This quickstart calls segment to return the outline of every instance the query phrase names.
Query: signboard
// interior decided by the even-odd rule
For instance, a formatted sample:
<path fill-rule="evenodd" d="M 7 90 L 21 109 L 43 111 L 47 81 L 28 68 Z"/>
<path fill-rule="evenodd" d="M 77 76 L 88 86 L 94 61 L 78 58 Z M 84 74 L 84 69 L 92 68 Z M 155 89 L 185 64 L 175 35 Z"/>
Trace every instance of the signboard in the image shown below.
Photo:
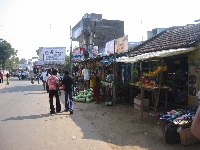
<path fill-rule="evenodd" d="M 72 53 L 72 57 L 71 61 L 74 62 L 81 61 L 79 60 L 84 59 L 84 54 L 82 53 L 77 54 L 79 53 Z"/>
<path fill-rule="evenodd" d="M 192 96 L 196 96 L 197 92 L 197 78 L 195 74 L 189 74 L 188 77 L 188 89 L 189 87 L 188 92 L 189 92 L 188 95 Z"/>
<path fill-rule="evenodd" d="M 42 47 L 43 59 L 45 64 L 63 64 L 65 63 L 66 51 L 66 47 Z"/>
<path fill-rule="evenodd" d="M 114 40 L 110 40 L 112 41 L 107 42 L 105 48 L 105 52 L 108 54 L 114 54 Z"/>
<path fill-rule="evenodd" d="M 98 55 L 98 46 L 93 46 L 92 53 L 94 57 L 97 57 Z"/>
<path fill-rule="evenodd" d="M 34 65 L 44 65 L 44 61 L 36 61 L 35 60 Z"/>
<path fill-rule="evenodd" d="M 34 63 L 34 67 L 37 68 L 42 68 L 44 64 L 44 61 L 35 61 Z"/>
<path fill-rule="evenodd" d="M 116 39 L 115 44 L 115 49 L 116 53 L 127 52 L 128 50 L 128 35 L 124 36 L 120 38 Z"/>

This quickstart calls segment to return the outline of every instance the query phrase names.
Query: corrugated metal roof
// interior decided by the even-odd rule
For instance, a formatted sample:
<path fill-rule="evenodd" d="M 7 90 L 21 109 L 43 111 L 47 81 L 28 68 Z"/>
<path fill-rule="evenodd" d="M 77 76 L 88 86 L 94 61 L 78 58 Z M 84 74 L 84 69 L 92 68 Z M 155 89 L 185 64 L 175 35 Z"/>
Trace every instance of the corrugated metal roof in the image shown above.
<path fill-rule="evenodd" d="M 124 57 L 126 56 L 121 57 L 116 60 L 117 62 L 132 63 L 141 61 L 146 60 L 151 60 L 153 58 L 160 58 L 172 56 L 178 55 L 190 52 L 196 49 L 195 47 L 191 47 L 189 48 L 183 48 L 175 49 L 165 50 L 153 52 L 146 53 L 132 57 Z"/>

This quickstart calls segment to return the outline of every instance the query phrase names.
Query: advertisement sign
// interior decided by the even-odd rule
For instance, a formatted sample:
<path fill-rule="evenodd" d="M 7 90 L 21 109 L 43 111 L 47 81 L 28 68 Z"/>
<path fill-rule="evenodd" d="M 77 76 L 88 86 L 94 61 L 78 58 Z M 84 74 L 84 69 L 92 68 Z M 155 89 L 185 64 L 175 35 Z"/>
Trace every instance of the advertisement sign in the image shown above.
<path fill-rule="evenodd" d="M 35 61 L 34 63 L 34 67 L 37 68 L 42 68 L 44 64 L 44 61 Z"/>
<path fill-rule="evenodd" d="M 94 57 L 97 57 L 98 55 L 98 46 L 93 46 L 92 53 Z"/>
<path fill-rule="evenodd" d="M 124 36 L 115 40 L 115 49 L 116 53 L 127 52 L 128 50 L 128 35 Z"/>
<path fill-rule="evenodd" d="M 43 47 L 42 49 L 43 55 L 43 59 L 46 65 L 47 64 L 63 64 L 65 63 L 66 51 L 66 47 Z"/>
<path fill-rule="evenodd" d="M 102 56 L 106 56 L 107 54 L 105 50 L 105 48 L 103 48 L 99 50 L 99 54 L 102 58 Z"/>
<path fill-rule="evenodd" d="M 105 52 L 108 54 L 114 54 L 114 40 L 110 40 L 112 41 L 107 42 L 105 48 Z"/>
<path fill-rule="evenodd" d="M 197 78 L 195 74 L 189 74 L 188 77 L 188 89 L 189 87 L 188 92 L 189 92 L 188 95 L 192 96 L 196 96 L 197 92 Z"/>
<path fill-rule="evenodd" d="M 77 54 L 79 53 L 72 53 L 72 56 L 71 61 L 74 62 L 81 61 L 79 60 L 84 59 L 84 54 L 82 53 Z"/>

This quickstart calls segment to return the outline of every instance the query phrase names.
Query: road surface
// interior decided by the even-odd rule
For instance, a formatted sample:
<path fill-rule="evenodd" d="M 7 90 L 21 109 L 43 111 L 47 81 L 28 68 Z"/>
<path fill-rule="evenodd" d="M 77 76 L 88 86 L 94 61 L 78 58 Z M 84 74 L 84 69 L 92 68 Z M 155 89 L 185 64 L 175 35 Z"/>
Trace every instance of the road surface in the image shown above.
<path fill-rule="evenodd" d="M 0 83 L 0 150 L 56 150 L 92 150 L 96 149 L 103 150 L 110 150 L 109 146 L 103 140 L 100 134 L 95 129 L 93 125 L 87 120 L 82 117 L 81 111 L 75 106 L 74 114 L 70 116 L 69 112 L 64 112 L 51 115 L 49 112 L 49 107 L 48 94 L 43 89 L 42 84 L 39 84 L 36 82 L 32 85 L 29 80 L 20 81 L 15 77 L 10 78 L 10 85 L 6 85 L 5 78 L 4 83 Z M 62 91 L 61 100 L 64 103 L 64 94 Z M 62 107 L 65 105 L 61 102 Z"/>

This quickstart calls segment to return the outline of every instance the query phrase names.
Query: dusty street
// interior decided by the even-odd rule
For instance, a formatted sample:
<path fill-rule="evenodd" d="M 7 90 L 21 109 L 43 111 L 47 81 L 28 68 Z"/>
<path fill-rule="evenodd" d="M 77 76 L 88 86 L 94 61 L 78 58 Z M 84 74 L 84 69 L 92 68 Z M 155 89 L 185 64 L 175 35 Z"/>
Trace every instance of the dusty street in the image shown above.
<path fill-rule="evenodd" d="M 54 115 L 49 114 L 49 106 L 48 97 L 47 93 L 43 89 L 41 84 L 36 84 L 32 85 L 28 80 L 24 81 L 20 81 L 15 78 L 11 78 L 10 85 L 6 85 L 5 86 L 6 82 L 0 84 L 0 149 L 3 150 L 65 150 L 69 149 L 72 150 L 86 149 L 84 150 L 100 149 L 106 150 L 110 149 L 99 133 L 95 130 L 94 126 L 84 118 L 83 118 L 79 108 L 75 106 L 75 112 L 73 115 L 69 115 L 69 112 L 58 113 Z"/>
<path fill-rule="evenodd" d="M 165 143 L 158 120 L 150 115 L 151 111 L 145 111 L 143 122 L 140 118 L 140 112 L 134 109 L 132 103 L 123 103 L 113 107 L 109 106 L 105 106 L 103 101 L 99 104 L 91 103 L 75 103 L 75 107 L 74 114 L 70 116 L 68 112 L 58 113 L 54 115 L 49 115 L 49 110 L 48 95 L 43 89 L 41 84 L 30 85 L 30 81 L 19 81 L 13 78 L 11 81 L 10 85 L 0 84 L 0 142 L 0 149 L 7 150 L 14 149 L 12 150 L 43 149 L 80 150 L 84 149 L 88 150 L 92 149 L 107 150 L 111 149 L 116 150 L 175 150 L 198 150 L 200 145 L 199 143 L 188 146 L 183 146 L 179 143 L 170 145 Z M 62 91 L 61 99 L 63 108 L 64 104 L 64 95 Z"/>

